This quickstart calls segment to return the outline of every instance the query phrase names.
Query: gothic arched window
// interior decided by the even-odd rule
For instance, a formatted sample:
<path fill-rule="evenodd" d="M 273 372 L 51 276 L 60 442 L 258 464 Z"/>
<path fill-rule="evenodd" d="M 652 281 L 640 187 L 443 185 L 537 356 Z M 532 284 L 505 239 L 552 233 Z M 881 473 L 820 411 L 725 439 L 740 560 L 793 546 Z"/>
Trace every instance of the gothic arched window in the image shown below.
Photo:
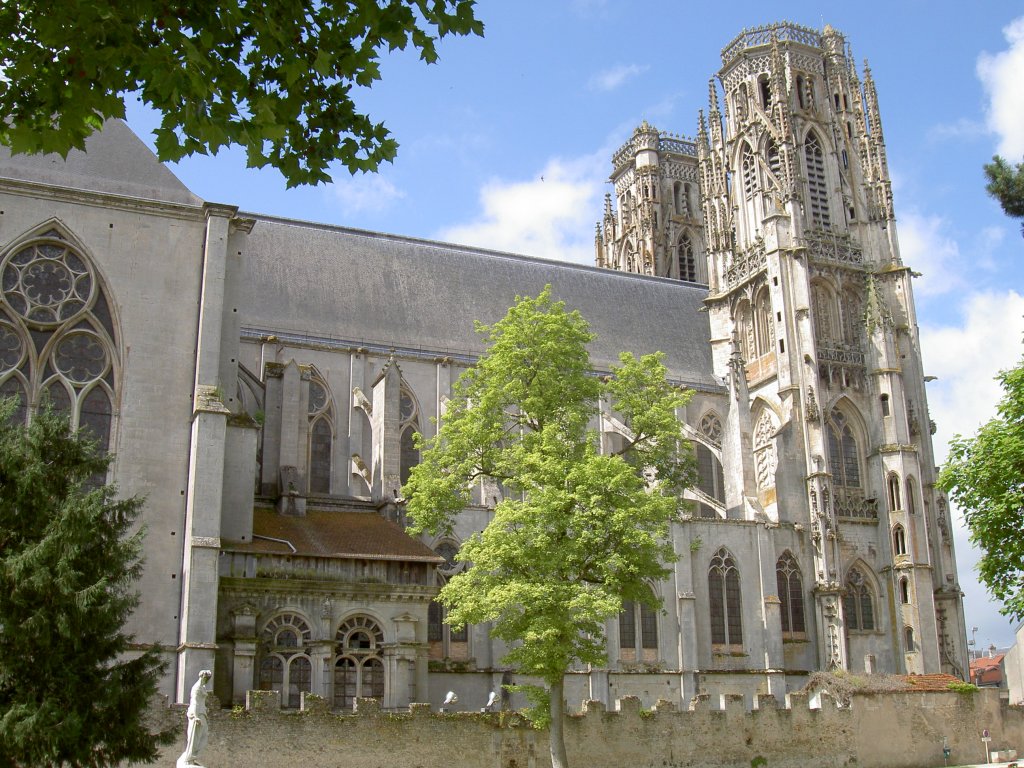
<path fill-rule="evenodd" d="M 861 488 L 860 469 L 860 461 L 858 445 L 852 429 L 842 411 L 834 410 L 827 425 L 829 463 L 835 484 L 842 487 L 855 488 Z"/>
<path fill-rule="evenodd" d="M 383 631 L 373 619 L 364 615 L 355 615 L 345 620 L 338 628 L 336 636 L 333 682 L 333 704 L 336 709 L 352 710 L 357 698 L 374 698 L 380 700 L 384 697 L 386 680 L 382 652 L 384 637 Z"/>
<path fill-rule="evenodd" d="M 714 453 L 706 446 L 694 440 L 693 444 L 698 474 L 698 489 L 712 499 L 718 502 L 724 506 L 725 499 L 724 486 L 724 474 L 722 464 Z M 716 509 L 702 501 L 699 505 L 699 516 L 706 518 L 716 518 L 720 516 Z"/>
<path fill-rule="evenodd" d="M 812 132 L 807 134 L 804 145 L 804 153 L 808 185 L 810 218 L 812 224 L 821 227 L 829 227 L 831 223 L 823 153 L 819 138 Z"/>
<path fill-rule="evenodd" d="M 802 575 L 796 560 L 790 551 L 786 551 L 778 560 L 776 566 L 778 596 L 781 602 L 781 620 L 783 636 L 791 638 L 802 635 L 806 632 L 802 583 Z"/>
<path fill-rule="evenodd" d="M 658 631 L 656 610 L 643 602 L 627 600 L 623 602 L 623 608 L 619 616 L 619 660 L 626 662 L 655 662 L 658 658 Z"/>
<path fill-rule="evenodd" d="M 770 139 L 766 145 L 766 153 L 767 165 L 771 175 L 771 182 L 770 186 L 775 189 L 778 189 L 778 182 L 781 178 L 782 174 L 782 165 L 780 152 L 777 144 L 774 140 Z"/>
<path fill-rule="evenodd" d="M 403 485 L 408 482 L 412 468 L 418 464 L 420 460 L 419 450 L 416 448 L 414 436 L 419 430 L 419 410 L 415 399 L 409 390 L 403 386 L 401 390 L 399 415 L 400 419 L 400 480 Z"/>
<path fill-rule="evenodd" d="M 79 429 L 95 440 L 103 453 L 111 448 L 119 367 L 115 328 L 107 297 L 94 268 L 67 234 L 54 227 L 13 247 L 0 257 L 0 396 L 13 396 L 18 401 L 12 420 L 26 424 L 33 408 L 48 401 L 53 408 L 67 416 L 71 429 Z"/>
<path fill-rule="evenodd" d="M 693 244 L 689 232 L 684 232 L 681 236 L 677 245 L 676 252 L 677 259 L 678 279 L 693 282 L 697 282 L 697 266 Z"/>
<path fill-rule="evenodd" d="M 744 143 L 741 156 L 741 167 L 743 186 L 743 194 L 748 197 L 752 196 L 758 190 L 757 179 L 757 164 L 752 150 L 749 144 Z"/>
<path fill-rule="evenodd" d="M 909 579 L 905 576 L 901 576 L 898 583 L 899 587 L 900 602 L 903 604 L 909 604 L 911 601 Z"/>
<path fill-rule="evenodd" d="M 889 473 L 887 480 L 888 502 L 890 512 L 895 512 L 901 510 L 901 502 L 900 483 L 899 476 L 895 473 Z"/>
<path fill-rule="evenodd" d="M 756 295 L 754 301 L 754 337 L 756 355 L 760 357 L 773 351 L 775 332 L 772 316 L 771 303 L 768 289 L 764 286 Z"/>
<path fill-rule="evenodd" d="M 308 409 L 308 415 L 310 424 L 309 435 L 309 491 L 313 493 L 330 494 L 333 438 L 333 405 L 326 382 L 316 374 L 310 379 Z"/>
<path fill-rule="evenodd" d="M 455 660 L 465 660 L 469 658 L 469 628 L 465 626 L 458 630 L 452 630 L 445 620 L 447 611 L 441 603 L 432 600 L 428 608 L 428 629 L 429 659 L 438 660 L 449 658 Z M 442 584 L 453 575 L 463 569 L 464 565 L 454 560 L 460 546 L 454 541 L 445 538 L 434 547 L 434 552 L 445 560 L 444 564 L 438 566 L 438 576 Z"/>
<path fill-rule="evenodd" d="M 312 640 L 312 634 L 309 623 L 300 615 L 293 613 L 283 613 L 269 620 L 261 633 L 260 656 L 258 667 L 258 690 L 277 690 L 282 692 L 282 706 L 290 708 L 299 708 L 301 700 L 301 693 L 311 691 L 311 667 L 308 650 Z"/>
<path fill-rule="evenodd" d="M 842 338 L 848 344 L 858 346 L 863 335 L 864 324 L 863 315 L 863 304 L 860 292 L 848 288 L 843 291 L 840 306 L 842 313 Z"/>
<path fill-rule="evenodd" d="M 916 514 L 916 501 L 915 482 L 914 478 L 908 476 L 905 483 L 906 503 L 906 511 L 911 515 Z"/>
<path fill-rule="evenodd" d="M 906 534 L 904 527 L 900 524 L 896 524 L 893 528 L 892 532 L 893 542 L 893 551 L 895 555 L 900 556 L 907 554 Z"/>
<path fill-rule="evenodd" d="M 843 599 L 843 607 L 846 629 L 856 631 L 867 631 L 876 629 L 875 623 L 872 592 L 860 570 L 855 567 L 848 572 Z"/>
<path fill-rule="evenodd" d="M 746 362 L 754 360 L 757 356 L 755 341 L 753 314 L 750 302 L 743 298 L 737 305 L 735 311 L 735 321 L 741 354 Z"/>
<path fill-rule="evenodd" d="M 904 634 L 905 652 L 910 653 L 916 651 L 916 646 L 914 636 L 914 629 L 908 626 L 904 628 Z"/>
<path fill-rule="evenodd" d="M 713 645 L 742 645 L 742 625 L 740 580 L 739 573 L 732 555 L 724 548 L 720 548 L 711 560 L 708 575 L 709 601 L 712 641 Z"/>

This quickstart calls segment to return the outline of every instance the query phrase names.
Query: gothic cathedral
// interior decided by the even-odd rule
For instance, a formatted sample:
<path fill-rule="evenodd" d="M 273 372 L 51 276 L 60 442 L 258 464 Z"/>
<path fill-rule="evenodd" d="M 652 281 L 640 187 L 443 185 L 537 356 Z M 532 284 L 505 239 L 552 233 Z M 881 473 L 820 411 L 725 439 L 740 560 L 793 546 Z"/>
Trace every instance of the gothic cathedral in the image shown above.
<path fill-rule="evenodd" d="M 554 295 L 585 315 L 597 337 L 590 350 L 595 369 L 607 372 L 621 351 L 662 352 L 672 381 L 695 392 L 678 414 L 694 447 L 700 482 L 685 494 L 692 510 L 672 527 L 678 559 L 668 580 L 649 584 L 663 611 L 630 602 L 606 625 L 607 667 L 574 669 L 566 679 L 567 704 L 637 695 L 645 707 L 666 698 L 683 707 L 697 694 L 785 695 L 818 670 L 965 675 L 966 633 L 946 501 L 937 488 L 910 268 L 901 261 L 876 87 L 866 66 L 860 75 L 842 35 L 783 23 L 745 31 L 728 45 L 695 140 L 660 132 L 644 122 L 612 159 L 612 185 L 597 231 L 595 268 L 247 212 L 196 198 L 120 121 L 112 121 L 67 158 L 0 155 L 0 395 L 17 399 L 16 421 L 28 421 L 46 399 L 115 454 L 112 476 L 124 493 L 145 495 L 145 570 L 131 627 L 140 645 L 160 644 L 170 668 L 163 691 L 181 702 L 200 669 L 213 669 L 213 689 L 223 703 L 242 703 L 249 689 L 277 690 L 286 709 L 317 693 L 339 712 L 368 697 L 394 712 L 420 701 L 439 706 L 450 689 L 472 710 L 518 677 L 486 626 L 448 628 L 436 591 L 465 564 L 453 560 L 461 542 L 487 524 L 504 489 L 480 484 L 450 536 L 413 538 L 404 529 L 403 483 L 419 458 L 413 434 L 432 435 L 457 378 L 483 352 L 473 321 L 495 322 L 516 299 L 552 286 Z M 628 432 L 612 412 L 595 424 L 604 447 L 614 449 Z"/>

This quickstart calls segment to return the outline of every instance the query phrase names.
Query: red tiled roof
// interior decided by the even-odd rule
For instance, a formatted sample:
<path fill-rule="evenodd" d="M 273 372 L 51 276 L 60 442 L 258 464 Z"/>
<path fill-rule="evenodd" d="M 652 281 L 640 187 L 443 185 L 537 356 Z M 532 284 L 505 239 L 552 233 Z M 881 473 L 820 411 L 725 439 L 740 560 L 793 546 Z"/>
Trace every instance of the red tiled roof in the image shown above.
<path fill-rule="evenodd" d="M 897 676 L 902 680 L 912 687 L 911 690 L 918 691 L 948 691 L 948 687 L 950 683 L 959 683 L 963 682 L 960 678 L 947 674 L 922 674 L 918 675 L 911 675 Z"/>
<path fill-rule="evenodd" d="M 351 559 L 374 559 L 441 563 L 445 561 L 423 543 L 411 537 L 399 526 L 372 512 L 328 511 L 311 511 L 303 516 L 282 515 L 273 510 L 255 508 L 253 518 L 253 541 L 223 541 L 223 549 L 259 553 L 290 554 Z M 295 549 L 294 553 L 288 544 L 267 539 L 287 540 Z"/>

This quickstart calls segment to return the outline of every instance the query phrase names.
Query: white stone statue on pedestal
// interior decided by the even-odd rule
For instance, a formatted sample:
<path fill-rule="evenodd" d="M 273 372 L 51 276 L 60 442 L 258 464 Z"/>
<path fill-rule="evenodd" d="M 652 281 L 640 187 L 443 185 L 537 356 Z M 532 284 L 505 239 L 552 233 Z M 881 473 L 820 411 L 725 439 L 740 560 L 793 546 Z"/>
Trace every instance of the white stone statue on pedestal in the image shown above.
<path fill-rule="evenodd" d="M 187 712 L 187 738 L 185 750 L 176 762 L 176 768 L 203 768 L 197 759 L 200 752 L 206 745 L 209 732 L 209 724 L 207 715 L 206 700 L 209 692 L 207 685 L 213 673 L 209 670 L 202 670 L 191 690 L 189 706 Z"/>

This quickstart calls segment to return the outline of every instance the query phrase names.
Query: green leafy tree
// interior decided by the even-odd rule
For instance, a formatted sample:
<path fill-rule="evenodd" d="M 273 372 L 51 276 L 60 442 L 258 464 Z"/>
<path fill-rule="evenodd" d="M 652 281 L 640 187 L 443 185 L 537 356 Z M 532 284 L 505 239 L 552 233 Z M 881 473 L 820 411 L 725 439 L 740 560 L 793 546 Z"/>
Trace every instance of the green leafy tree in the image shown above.
<path fill-rule="evenodd" d="M 940 474 L 939 486 L 948 493 L 963 512 L 972 541 L 983 551 L 978 566 L 980 579 L 995 598 L 1003 603 L 1002 612 L 1016 620 L 1024 619 L 1024 519 L 1024 359 L 1014 368 L 1000 373 L 998 377 L 1005 393 L 997 407 L 997 416 L 982 426 L 973 438 L 957 436 L 951 441 L 949 457 Z"/>
<path fill-rule="evenodd" d="M 1014 218 L 1024 219 L 1024 163 L 1019 163 L 1014 167 L 1001 157 L 995 155 L 992 162 L 984 166 L 985 175 L 988 180 L 986 188 L 987 192 L 998 201 L 1006 214 Z M 1022 234 L 1024 234 L 1024 223 L 1022 223 Z"/>
<path fill-rule="evenodd" d="M 605 665 L 604 623 L 621 612 L 624 599 L 652 603 L 648 582 L 666 576 L 675 555 L 669 537 L 670 524 L 681 508 L 681 490 L 694 484 L 695 472 L 689 443 L 684 440 L 676 412 L 690 396 L 668 382 L 660 353 L 637 358 L 625 353 L 609 377 L 594 376 L 586 346 L 594 337 L 581 315 L 552 300 L 550 286 L 535 299 L 520 298 L 504 318 L 491 326 L 477 326 L 489 346 L 476 365 L 459 377 L 437 436 L 420 444 L 425 449 L 404 490 L 414 531 L 450 532 L 456 518 L 468 503 L 471 483 L 485 477 L 501 482 L 508 491 L 485 530 L 466 539 L 457 558 L 472 565 L 446 583 L 437 599 L 448 608 L 451 626 L 492 621 L 492 635 L 512 645 L 505 661 L 545 684 L 528 690 L 536 715 L 549 719 L 552 765 L 564 768 L 566 759 L 563 735 L 563 676 L 573 663 Z M 619 453 L 601 455 L 598 436 L 591 428 L 603 407 L 614 413 L 629 432 Z"/>
<path fill-rule="evenodd" d="M 483 34 L 483 24 L 473 16 L 475 0 L 277 0 L 269 3 L 246 0 L 217 0 L 201 3 L 172 0 L 8 0 L 0 5 L 0 112 L 0 142 L 16 152 L 66 152 L 84 146 L 84 140 L 108 118 L 124 118 L 126 97 L 134 94 L 164 115 L 156 136 L 157 155 L 169 162 L 194 153 L 207 154 L 234 143 L 245 148 L 250 167 L 274 166 L 280 170 L 290 186 L 329 181 L 328 164 L 336 159 L 352 172 L 376 170 L 380 163 L 394 159 L 398 146 L 385 127 L 359 110 L 352 91 L 380 80 L 380 53 L 413 46 L 428 64 L 438 60 L 436 41 L 448 35 Z"/>
<path fill-rule="evenodd" d="M 152 733 L 145 723 L 146 712 L 163 667 L 155 649 L 129 656 L 130 637 L 121 628 L 139 601 L 131 583 L 140 575 L 141 532 L 130 533 L 142 503 L 139 499 L 115 499 L 115 489 L 97 484 L 110 462 L 87 439 L 69 432 L 66 419 L 45 409 L 35 416 L 29 428 L 11 423 L 12 403 L 0 401 L 0 764 L 22 768 L 46 766 L 100 767 L 117 765 L 124 761 L 151 762 L 172 734 Z"/>

